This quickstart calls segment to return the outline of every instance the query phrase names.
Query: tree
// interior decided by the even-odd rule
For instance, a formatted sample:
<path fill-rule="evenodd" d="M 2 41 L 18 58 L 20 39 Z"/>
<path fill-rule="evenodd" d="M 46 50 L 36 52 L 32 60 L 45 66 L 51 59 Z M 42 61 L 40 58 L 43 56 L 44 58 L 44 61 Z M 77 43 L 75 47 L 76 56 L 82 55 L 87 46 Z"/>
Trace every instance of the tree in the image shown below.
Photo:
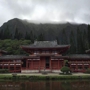
<path fill-rule="evenodd" d="M 26 30 L 25 38 L 26 40 L 30 40 L 30 32 L 29 34 Z"/>
<path fill-rule="evenodd" d="M 77 31 L 77 51 L 75 51 L 79 54 L 82 53 L 83 54 L 85 52 L 84 47 L 82 36 L 82 32 L 80 30 L 78 26 Z"/>
<path fill-rule="evenodd" d="M 14 36 L 14 39 L 17 39 L 18 35 L 18 29 L 16 28 Z"/>
<path fill-rule="evenodd" d="M 67 44 L 68 43 L 67 39 L 67 35 L 65 29 L 65 27 L 62 31 L 62 44 Z"/>
<path fill-rule="evenodd" d="M 64 74 L 70 74 L 71 73 L 71 69 L 70 71 L 68 60 L 65 60 L 64 63 L 64 65 L 61 69 L 61 70 L 63 73 Z"/>
<path fill-rule="evenodd" d="M 65 60 L 64 63 L 66 64 L 63 64 L 67 67 L 71 67 L 70 66 L 68 62 L 68 60 Z"/>
<path fill-rule="evenodd" d="M 88 68 L 85 73 L 86 73 L 90 74 L 90 68 Z"/>
<path fill-rule="evenodd" d="M 2 39 L 10 39 L 12 36 L 11 32 L 9 31 L 9 27 L 8 26 L 4 29 L 6 30 L 2 32 L 4 33 L 0 32 L 2 33 L 1 37 L 2 35 Z"/>
<path fill-rule="evenodd" d="M 14 39 L 16 39 L 20 40 L 23 36 L 21 32 L 18 32 L 18 28 L 16 28 L 14 36 Z"/>
<path fill-rule="evenodd" d="M 32 43 L 34 42 L 35 38 L 33 31 L 30 31 L 30 39 Z"/>
<path fill-rule="evenodd" d="M 70 68 L 66 66 L 63 66 L 61 69 L 61 71 L 64 73 L 62 74 L 67 74 L 71 73 Z"/>
<path fill-rule="evenodd" d="M 74 35 L 73 31 L 71 31 L 70 34 L 70 44 L 71 46 L 69 50 L 70 54 L 76 53 L 76 48 Z"/>
<path fill-rule="evenodd" d="M 37 40 L 40 41 L 44 41 L 44 35 L 42 33 L 38 36 Z"/>
<path fill-rule="evenodd" d="M 83 45 L 84 51 L 88 49 L 89 49 L 89 47 L 88 36 L 86 31 L 85 29 L 82 35 Z"/>
<path fill-rule="evenodd" d="M 3 39 L 3 30 L 1 30 L 0 33 L 0 39 Z"/>
<path fill-rule="evenodd" d="M 9 55 L 10 54 L 26 54 L 27 56 L 27 53 L 19 47 L 22 45 L 26 45 L 31 44 L 31 41 L 29 40 L 19 40 L 15 39 L 17 40 L 6 39 L 4 40 L 0 40 L 0 48 L 3 50 L 7 51 Z"/>
<path fill-rule="evenodd" d="M 87 32 L 88 36 L 87 34 L 88 37 L 89 47 L 90 49 L 90 25 L 88 25 L 88 30 Z"/>

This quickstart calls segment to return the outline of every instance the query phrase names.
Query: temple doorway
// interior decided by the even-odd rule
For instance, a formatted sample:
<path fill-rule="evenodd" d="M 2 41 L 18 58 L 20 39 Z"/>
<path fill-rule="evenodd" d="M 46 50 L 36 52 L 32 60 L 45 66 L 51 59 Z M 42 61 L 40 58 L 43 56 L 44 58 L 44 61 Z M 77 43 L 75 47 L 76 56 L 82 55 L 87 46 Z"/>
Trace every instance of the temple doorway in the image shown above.
<path fill-rule="evenodd" d="M 45 68 L 48 69 L 50 68 L 50 57 L 45 57 Z"/>

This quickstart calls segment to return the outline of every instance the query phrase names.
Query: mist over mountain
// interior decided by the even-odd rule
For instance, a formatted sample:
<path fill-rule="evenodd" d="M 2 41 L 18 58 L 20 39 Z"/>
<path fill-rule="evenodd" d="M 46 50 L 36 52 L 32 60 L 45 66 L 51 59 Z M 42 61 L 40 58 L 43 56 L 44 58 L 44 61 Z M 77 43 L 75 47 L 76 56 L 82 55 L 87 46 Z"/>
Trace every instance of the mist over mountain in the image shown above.
<path fill-rule="evenodd" d="M 0 39 L 19 39 L 17 40 L 22 39 L 32 40 L 31 41 L 33 44 L 34 40 L 49 40 L 49 41 L 53 40 L 57 40 L 58 44 L 69 44 L 71 45 L 70 52 L 71 53 L 85 53 L 85 50 L 90 48 L 90 35 L 89 37 L 90 31 L 90 25 L 85 24 L 81 24 L 69 23 L 70 22 L 64 23 L 59 23 L 61 24 L 57 23 L 58 24 L 50 23 L 39 24 L 35 23 L 31 23 L 25 20 L 17 19 L 19 18 L 15 18 L 10 20 L 9 21 L 4 23 L 0 28 Z"/>

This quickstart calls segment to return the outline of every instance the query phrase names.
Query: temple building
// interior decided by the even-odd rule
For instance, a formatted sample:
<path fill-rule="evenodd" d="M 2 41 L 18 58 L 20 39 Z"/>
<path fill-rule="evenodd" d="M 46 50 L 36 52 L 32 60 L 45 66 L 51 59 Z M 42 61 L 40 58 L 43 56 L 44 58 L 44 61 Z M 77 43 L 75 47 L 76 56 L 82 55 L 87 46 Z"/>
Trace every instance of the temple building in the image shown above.
<path fill-rule="evenodd" d="M 50 72 L 60 72 L 60 68 L 63 66 L 64 62 L 64 56 L 62 56 L 62 53 L 64 53 L 68 50 L 70 46 L 68 45 L 59 45 L 58 46 L 57 41 L 35 41 L 34 44 L 28 45 L 30 46 L 26 45 L 21 46 L 21 48 L 27 52 L 28 54 L 29 52 L 29 56 L 25 59 L 24 65 L 25 64 L 22 68 L 22 72 L 40 72 L 44 70 Z"/>
<path fill-rule="evenodd" d="M 2 55 L 3 53 L 2 49 L 0 52 L 1 57 L 0 55 L 0 69 L 9 69 L 10 72 L 19 72 L 23 73 L 40 72 L 44 71 L 51 72 L 60 72 L 60 70 L 64 65 L 65 64 L 64 61 L 67 60 L 68 60 L 69 66 L 72 72 L 85 72 L 87 68 L 90 68 L 90 55 L 86 54 L 81 54 L 69 55 L 63 56 L 63 53 L 66 53 L 67 51 L 70 47 L 70 45 L 59 45 L 58 46 L 57 41 L 35 41 L 33 44 L 29 45 L 24 45 L 20 46 L 22 49 L 28 53 L 30 54 L 28 56 L 20 55 Z"/>
<path fill-rule="evenodd" d="M 7 51 L 1 50 L 0 51 L 0 56 L 4 55 L 2 54 L 7 54 Z"/>

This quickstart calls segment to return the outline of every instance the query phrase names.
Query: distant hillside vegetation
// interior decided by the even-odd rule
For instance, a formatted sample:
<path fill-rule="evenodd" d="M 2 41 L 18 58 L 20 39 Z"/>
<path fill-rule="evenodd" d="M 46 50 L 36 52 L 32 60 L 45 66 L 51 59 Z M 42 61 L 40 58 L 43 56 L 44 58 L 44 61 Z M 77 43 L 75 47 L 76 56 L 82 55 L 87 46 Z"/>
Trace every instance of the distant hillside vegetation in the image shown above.
<path fill-rule="evenodd" d="M 0 38 L 1 40 L 8 39 L 15 39 L 19 40 L 22 39 L 31 40 L 32 44 L 34 41 L 35 40 L 49 40 L 49 41 L 53 40 L 57 40 L 58 44 L 70 44 L 71 46 L 70 51 L 69 49 L 69 53 L 85 53 L 85 50 L 90 48 L 90 25 L 82 24 L 76 24 L 66 23 L 60 24 L 62 23 L 58 24 L 36 24 L 28 22 L 29 21 L 22 20 L 15 18 L 11 20 L 10 20 L 2 25 L 0 28 Z"/>

